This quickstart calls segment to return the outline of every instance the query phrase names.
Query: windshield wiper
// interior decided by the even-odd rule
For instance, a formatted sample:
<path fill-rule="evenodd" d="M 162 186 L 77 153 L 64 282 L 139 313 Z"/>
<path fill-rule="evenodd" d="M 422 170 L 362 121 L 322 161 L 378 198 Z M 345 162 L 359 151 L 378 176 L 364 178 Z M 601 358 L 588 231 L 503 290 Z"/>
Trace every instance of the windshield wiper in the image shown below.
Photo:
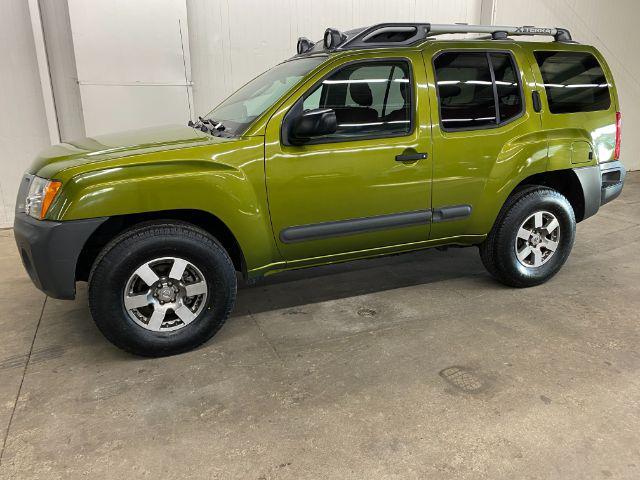
<path fill-rule="evenodd" d="M 189 120 L 188 125 L 193 128 L 200 130 L 205 133 L 210 133 L 208 134 L 214 135 L 225 130 L 225 126 L 221 122 L 217 122 L 211 119 L 203 119 L 202 117 L 198 117 L 199 120 L 196 122 Z"/>

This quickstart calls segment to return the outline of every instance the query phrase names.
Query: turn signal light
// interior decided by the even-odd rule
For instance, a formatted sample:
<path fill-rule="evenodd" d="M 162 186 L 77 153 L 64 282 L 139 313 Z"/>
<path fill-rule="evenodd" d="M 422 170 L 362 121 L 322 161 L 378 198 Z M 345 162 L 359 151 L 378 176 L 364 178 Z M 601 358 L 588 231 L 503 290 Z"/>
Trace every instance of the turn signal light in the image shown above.
<path fill-rule="evenodd" d="M 51 181 L 45 190 L 45 194 L 42 203 L 42 207 L 40 217 L 42 219 L 44 219 L 49 208 L 62 184 L 60 181 Z"/>
<path fill-rule="evenodd" d="M 27 196 L 25 200 L 25 212 L 32 217 L 40 220 L 44 219 L 48 210 L 62 185 L 61 181 L 44 179 L 33 175 Z"/>

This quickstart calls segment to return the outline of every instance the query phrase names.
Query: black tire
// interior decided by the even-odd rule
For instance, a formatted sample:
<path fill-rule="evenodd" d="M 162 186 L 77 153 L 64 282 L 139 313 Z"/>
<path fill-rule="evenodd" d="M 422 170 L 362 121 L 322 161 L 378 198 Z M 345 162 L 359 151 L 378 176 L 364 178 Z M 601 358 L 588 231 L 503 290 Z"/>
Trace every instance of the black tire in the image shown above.
<path fill-rule="evenodd" d="M 550 188 L 539 186 L 531 186 L 514 193 L 505 203 L 488 237 L 479 247 L 481 260 L 489 273 L 496 279 L 505 285 L 521 288 L 534 286 L 544 283 L 556 274 L 568 258 L 574 242 L 576 225 L 574 210 L 568 200 L 560 193 Z M 541 211 L 548 212 L 555 216 L 559 224 L 560 230 L 557 248 L 545 263 L 536 267 L 524 265 L 517 257 L 515 244 L 519 229 L 525 220 L 535 213 Z"/>
<path fill-rule="evenodd" d="M 89 305 L 95 323 L 107 339 L 123 350 L 141 356 L 158 357 L 176 354 L 191 350 L 210 339 L 222 326 L 234 306 L 237 287 L 234 265 L 224 248 L 207 232 L 189 224 L 167 221 L 161 221 L 136 227 L 123 233 L 108 244 L 96 259 L 89 277 Z M 191 323 L 175 331 L 153 331 L 143 328 L 130 317 L 124 305 L 124 289 L 129 279 L 139 266 L 153 259 L 172 256 L 181 257 L 195 265 L 202 272 L 208 291 L 202 310 Z"/>

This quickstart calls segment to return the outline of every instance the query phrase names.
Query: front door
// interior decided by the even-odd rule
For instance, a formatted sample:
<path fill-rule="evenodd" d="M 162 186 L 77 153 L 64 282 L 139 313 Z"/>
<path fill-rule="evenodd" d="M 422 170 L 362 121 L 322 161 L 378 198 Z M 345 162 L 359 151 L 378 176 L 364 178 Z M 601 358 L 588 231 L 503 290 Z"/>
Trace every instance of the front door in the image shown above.
<path fill-rule="evenodd" d="M 374 60 L 355 57 L 328 66 L 299 89 L 271 119 L 266 129 L 265 150 L 268 198 L 274 234 L 280 253 L 287 262 L 303 261 L 320 262 L 318 257 L 361 256 L 374 249 L 393 249 L 399 245 L 421 242 L 428 240 L 430 222 L 431 150 L 428 103 L 424 67 L 421 57 L 417 54 L 399 58 L 395 56 L 382 56 Z M 303 102 L 303 109 L 331 108 L 336 111 L 338 126 L 336 133 L 315 139 L 302 146 L 284 145 L 281 136 L 282 121 L 297 102 Z"/>

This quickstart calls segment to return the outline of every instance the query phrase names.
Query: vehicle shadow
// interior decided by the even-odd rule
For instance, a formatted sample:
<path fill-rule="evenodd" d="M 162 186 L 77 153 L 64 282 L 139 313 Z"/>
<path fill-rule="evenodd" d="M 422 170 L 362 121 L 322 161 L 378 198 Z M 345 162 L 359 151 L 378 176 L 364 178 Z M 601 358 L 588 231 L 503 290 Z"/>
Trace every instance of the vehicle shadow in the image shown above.
<path fill-rule="evenodd" d="M 470 277 L 480 277 L 482 282 L 494 283 L 482 265 L 476 248 L 451 248 L 445 251 L 432 249 L 385 257 L 347 262 L 286 272 L 263 278 L 253 285 L 239 284 L 237 301 L 234 316 L 291 308 L 297 306 L 345 298 L 418 285 L 436 283 L 458 278 Z"/>

